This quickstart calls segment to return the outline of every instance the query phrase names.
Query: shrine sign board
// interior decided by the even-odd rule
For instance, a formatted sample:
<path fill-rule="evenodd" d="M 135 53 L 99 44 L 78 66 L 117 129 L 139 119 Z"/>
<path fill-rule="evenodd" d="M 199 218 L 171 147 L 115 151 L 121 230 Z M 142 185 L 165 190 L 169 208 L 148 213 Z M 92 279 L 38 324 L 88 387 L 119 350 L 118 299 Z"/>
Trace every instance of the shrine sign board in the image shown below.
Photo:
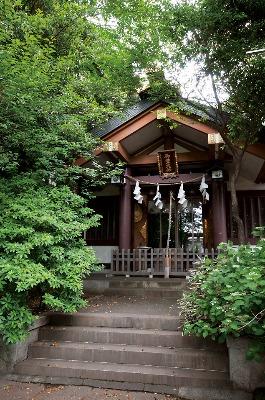
<path fill-rule="evenodd" d="M 163 151 L 159 151 L 158 154 L 158 163 L 159 173 L 161 177 L 169 178 L 170 177 L 174 177 L 178 176 L 178 167 L 177 154 L 175 150 L 165 150 Z"/>

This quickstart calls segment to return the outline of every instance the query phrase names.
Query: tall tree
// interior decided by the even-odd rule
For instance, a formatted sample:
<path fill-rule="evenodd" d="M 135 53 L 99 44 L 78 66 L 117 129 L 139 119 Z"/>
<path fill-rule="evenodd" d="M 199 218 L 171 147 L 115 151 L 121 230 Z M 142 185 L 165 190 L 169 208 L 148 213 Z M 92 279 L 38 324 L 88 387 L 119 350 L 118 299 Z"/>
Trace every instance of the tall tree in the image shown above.
<path fill-rule="evenodd" d="M 73 311 L 82 306 L 82 279 L 93 267 L 96 261 L 92 251 L 86 246 L 81 232 L 99 223 L 99 216 L 86 206 L 87 201 L 75 192 L 76 183 L 82 178 L 85 182 L 86 196 L 90 197 L 94 187 L 104 183 L 110 177 L 111 171 L 107 165 L 100 165 L 92 154 L 99 143 L 91 133 L 91 129 L 98 123 L 121 109 L 138 87 L 139 78 L 134 72 L 132 53 L 116 36 L 113 26 L 106 26 L 98 14 L 97 1 L 90 5 L 86 2 L 55 0 L 0 0 L 0 78 L 0 264 L 0 331 L 7 342 L 14 342 L 22 338 L 33 317 L 29 307 L 33 294 L 37 292 L 43 304 L 53 309 L 68 311 Z M 80 154 L 90 160 L 90 168 L 80 169 L 74 162 Z"/>
<path fill-rule="evenodd" d="M 264 47 L 265 43 L 265 5 L 263 1 L 257 0 L 253 1 L 245 0 L 197 0 L 194 4 L 184 1 L 174 8 L 175 26 L 186 26 L 183 38 L 185 60 L 192 59 L 198 63 L 203 77 L 208 77 L 211 82 L 215 105 L 207 103 L 215 110 L 216 121 L 226 146 L 233 156 L 233 170 L 230 177 L 230 184 L 232 207 L 232 216 L 237 226 L 239 242 L 244 242 L 245 236 L 243 221 L 240 216 L 236 191 L 236 184 L 239 174 L 243 157 L 248 145 L 256 141 L 262 133 L 265 119 L 265 59 L 263 54 L 248 56 L 246 52 L 253 49 Z M 224 90 L 227 95 L 227 101 L 222 100 Z"/>

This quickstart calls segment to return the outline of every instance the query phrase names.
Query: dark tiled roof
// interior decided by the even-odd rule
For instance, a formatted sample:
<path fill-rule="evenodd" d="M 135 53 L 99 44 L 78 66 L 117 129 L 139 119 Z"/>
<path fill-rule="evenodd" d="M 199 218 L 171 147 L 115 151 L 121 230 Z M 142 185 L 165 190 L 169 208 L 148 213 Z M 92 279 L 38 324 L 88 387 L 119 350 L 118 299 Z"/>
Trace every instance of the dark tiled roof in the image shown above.
<path fill-rule="evenodd" d="M 156 104 L 163 103 L 170 103 L 162 100 L 150 101 L 152 100 L 142 100 L 122 112 L 120 116 L 112 118 L 108 121 L 100 126 L 95 128 L 92 132 L 100 138 L 105 136 L 142 113 L 145 112 Z M 218 121 L 217 114 L 213 108 L 205 106 L 205 105 L 182 99 L 180 103 L 181 103 L 181 110 L 190 114 L 196 115 L 197 117 L 201 118 L 206 121 L 215 123 Z"/>
<path fill-rule="evenodd" d="M 93 130 L 93 133 L 99 137 L 102 137 L 106 135 L 137 116 L 142 113 L 146 111 L 150 108 L 154 106 L 156 104 L 160 102 L 158 101 L 143 100 L 141 101 L 127 109 L 118 117 L 111 118 L 110 120 L 103 124 Z"/>
<path fill-rule="evenodd" d="M 192 101 L 188 100 L 184 100 L 183 102 L 182 100 L 182 111 L 187 112 L 197 116 L 197 117 L 201 118 L 206 121 L 214 123 L 222 123 L 219 116 L 218 115 L 218 110 L 212 107 Z"/>

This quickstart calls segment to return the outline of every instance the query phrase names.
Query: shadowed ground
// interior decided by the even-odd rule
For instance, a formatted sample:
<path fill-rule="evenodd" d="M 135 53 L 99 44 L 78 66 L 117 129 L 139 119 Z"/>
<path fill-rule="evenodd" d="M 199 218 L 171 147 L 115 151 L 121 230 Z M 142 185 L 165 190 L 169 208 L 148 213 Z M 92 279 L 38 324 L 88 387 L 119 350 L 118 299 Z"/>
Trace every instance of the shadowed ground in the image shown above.
<path fill-rule="evenodd" d="M 14 382 L 2 379 L 0 382 L 0 399 L 3 400 L 177 400 L 176 398 L 168 395 L 154 394 L 150 393 L 132 392 L 96 388 L 92 388 L 85 386 L 74 386 L 50 385 Z"/>

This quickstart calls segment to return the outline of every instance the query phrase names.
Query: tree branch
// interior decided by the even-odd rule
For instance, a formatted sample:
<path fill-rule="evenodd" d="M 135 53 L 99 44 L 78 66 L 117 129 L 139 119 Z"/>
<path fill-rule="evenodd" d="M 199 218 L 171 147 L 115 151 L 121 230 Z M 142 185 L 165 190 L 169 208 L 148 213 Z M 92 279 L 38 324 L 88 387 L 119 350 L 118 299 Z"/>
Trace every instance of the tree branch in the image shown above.
<path fill-rule="evenodd" d="M 264 308 L 263 310 L 262 310 L 258 313 L 255 315 L 254 316 L 251 320 L 241 327 L 240 326 L 239 331 L 243 330 L 245 328 L 249 325 L 256 320 L 258 320 L 258 321 L 264 316 L 265 310 Z"/>

